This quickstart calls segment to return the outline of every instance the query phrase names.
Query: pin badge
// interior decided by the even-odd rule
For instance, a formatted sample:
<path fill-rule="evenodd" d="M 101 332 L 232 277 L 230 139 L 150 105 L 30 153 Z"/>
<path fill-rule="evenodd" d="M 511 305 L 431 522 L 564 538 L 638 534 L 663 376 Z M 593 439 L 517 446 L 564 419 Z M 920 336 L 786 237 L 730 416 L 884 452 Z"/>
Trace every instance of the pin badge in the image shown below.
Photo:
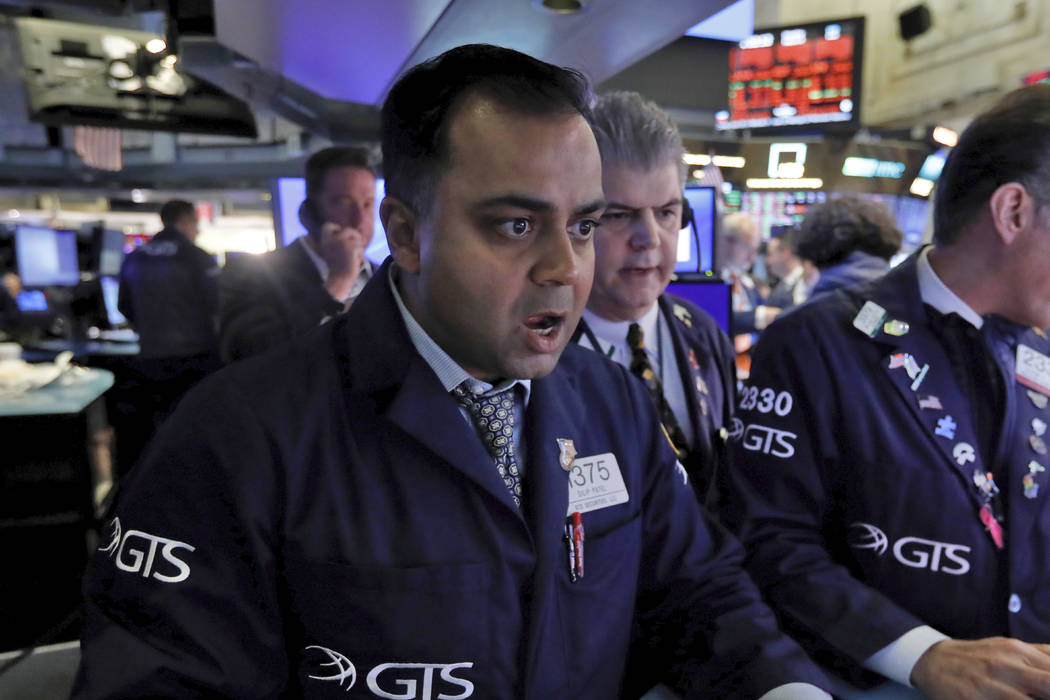
<path fill-rule="evenodd" d="M 960 442 L 955 445 L 953 449 L 953 456 L 957 463 L 961 466 L 975 461 L 976 457 L 974 448 L 969 444 L 964 442 Z"/>
<path fill-rule="evenodd" d="M 883 326 L 883 331 L 887 334 L 899 337 L 908 333 L 910 329 L 910 325 L 906 322 L 895 320 L 889 320 Z"/>
<path fill-rule="evenodd" d="M 698 397 L 702 415 L 706 417 L 708 414 L 709 410 L 706 399 L 702 397 Z"/>
<path fill-rule="evenodd" d="M 1033 418 L 1031 423 L 1032 429 L 1035 435 L 1041 437 L 1045 434 L 1047 427 L 1047 423 L 1038 418 Z"/>
<path fill-rule="evenodd" d="M 698 371 L 700 368 L 696 355 L 694 350 L 690 349 L 689 354 L 689 360 L 690 364 L 693 369 Z"/>
<path fill-rule="evenodd" d="M 938 397 L 931 395 L 925 395 L 918 398 L 920 409 L 943 410 L 943 407 Z"/>
<path fill-rule="evenodd" d="M 1046 471 L 1045 467 L 1040 464 L 1034 460 L 1031 460 L 1028 465 L 1029 472 L 1032 474 L 1041 473 Z"/>
<path fill-rule="evenodd" d="M 853 326 L 867 336 L 874 338 L 887 316 L 887 312 L 884 308 L 872 301 L 867 301 L 861 308 L 853 320 Z"/>
<path fill-rule="evenodd" d="M 1038 496 L 1039 485 L 1035 481 L 1032 475 L 1030 474 L 1024 476 L 1022 481 L 1023 485 L 1023 493 L 1026 498 L 1033 499 Z"/>
<path fill-rule="evenodd" d="M 895 369 L 907 366 L 906 362 L 911 356 L 904 353 L 894 353 L 890 358 L 889 369 Z"/>
<path fill-rule="evenodd" d="M 957 426 L 956 423 L 950 415 L 946 415 L 937 422 L 937 426 L 935 430 L 936 435 L 952 440 L 954 439 Z"/>
<path fill-rule="evenodd" d="M 987 499 L 991 498 L 1000 492 L 994 481 L 993 474 L 990 472 L 986 473 L 976 468 L 973 474 L 973 482 Z"/>
<path fill-rule="evenodd" d="M 692 327 L 691 315 L 687 309 L 679 304 L 675 304 L 673 307 L 673 314 L 684 324 L 688 327 Z"/>
<path fill-rule="evenodd" d="M 1036 435 L 1029 436 L 1029 444 L 1036 453 L 1040 455 L 1045 455 L 1049 452 L 1047 446 L 1044 440 L 1040 437 Z"/>
<path fill-rule="evenodd" d="M 556 441 L 559 448 L 559 462 L 563 469 L 567 471 L 571 470 L 573 466 L 575 457 L 577 453 L 573 440 L 569 439 L 557 438 Z"/>
<path fill-rule="evenodd" d="M 703 377 L 696 377 L 696 382 L 697 390 L 703 394 L 708 396 L 709 391 L 705 381 L 704 382 Z"/>
<path fill-rule="evenodd" d="M 1050 402 L 1050 398 L 1043 394 L 1029 389 L 1027 393 L 1030 399 L 1037 408 L 1041 409 L 1045 409 Z"/>

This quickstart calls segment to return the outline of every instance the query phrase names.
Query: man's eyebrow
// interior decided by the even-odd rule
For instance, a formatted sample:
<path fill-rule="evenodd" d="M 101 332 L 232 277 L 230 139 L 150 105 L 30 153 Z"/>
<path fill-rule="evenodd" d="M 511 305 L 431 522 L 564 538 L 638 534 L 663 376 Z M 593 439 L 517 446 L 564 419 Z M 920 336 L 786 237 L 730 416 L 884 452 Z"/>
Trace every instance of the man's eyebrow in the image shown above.
<path fill-rule="evenodd" d="M 477 210 L 503 206 L 509 206 L 537 212 L 550 212 L 556 207 L 548 201 L 523 195 L 509 194 L 495 197 L 480 201 L 472 207 Z M 575 216 L 581 215 L 601 210 L 606 206 L 605 198 L 598 198 L 577 208 L 574 212 Z"/>
<path fill-rule="evenodd" d="M 625 204 L 611 201 L 606 204 L 606 209 L 616 209 L 628 211 L 636 211 L 649 207 L 635 207 Z M 681 198 L 675 197 L 667 202 L 654 208 L 661 209 L 668 208 L 682 203 Z"/>
<path fill-rule="evenodd" d="M 591 213 L 605 209 L 608 205 L 605 199 L 601 198 L 593 201 L 578 208 L 573 214 L 577 216 Z"/>
<path fill-rule="evenodd" d="M 512 194 L 507 194 L 482 200 L 474 204 L 472 208 L 477 210 L 503 206 L 507 206 L 525 209 L 530 211 L 545 212 L 551 211 L 554 207 L 550 202 L 524 195 Z"/>

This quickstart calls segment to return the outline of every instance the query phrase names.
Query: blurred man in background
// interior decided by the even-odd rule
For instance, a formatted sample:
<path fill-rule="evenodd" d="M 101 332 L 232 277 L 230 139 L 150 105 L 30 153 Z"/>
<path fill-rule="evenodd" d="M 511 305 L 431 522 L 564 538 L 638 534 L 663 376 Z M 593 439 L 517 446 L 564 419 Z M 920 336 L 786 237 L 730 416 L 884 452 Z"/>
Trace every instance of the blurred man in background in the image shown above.
<path fill-rule="evenodd" d="M 374 232 L 376 172 L 373 154 L 364 148 L 330 147 L 314 153 L 307 161 L 305 168 L 306 198 L 299 209 L 299 218 L 308 233 L 289 245 L 253 259 L 239 260 L 224 271 L 221 346 L 224 360 L 231 361 L 258 354 L 309 330 L 350 307 L 374 272 L 373 265 L 363 256 Z"/>

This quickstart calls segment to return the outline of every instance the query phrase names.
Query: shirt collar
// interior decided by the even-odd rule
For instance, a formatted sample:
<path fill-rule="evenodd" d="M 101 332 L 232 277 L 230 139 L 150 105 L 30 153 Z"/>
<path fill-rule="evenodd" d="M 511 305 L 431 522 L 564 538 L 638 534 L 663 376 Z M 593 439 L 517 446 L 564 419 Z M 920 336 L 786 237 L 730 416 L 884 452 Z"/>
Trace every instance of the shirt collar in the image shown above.
<path fill-rule="evenodd" d="M 921 251 L 917 263 L 917 273 L 921 300 L 943 314 L 955 313 L 979 329 L 984 325 L 984 319 L 949 288 L 937 275 L 928 259 L 932 246 L 928 246 Z"/>
<path fill-rule="evenodd" d="M 583 313 L 584 319 L 595 336 L 603 342 L 617 346 L 626 344 L 626 339 L 629 327 L 632 323 L 636 323 L 640 326 L 645 338 L 650 339 L 656 338 L 657 326 L 659 315 L 659 303 L 654 303 L 646 313 L 634 321 L 612 321 L 599 316 L 586 307 Z"/>
<path fill-rule="evenodd" d="M 408 332 L 413 346 L 434 372 L 446 392 L 450 392 L 462 383 L 467 381 L 472 393 L 485 394 L 495 391 L 499 393 L 516 384 L 522 385 L 524 392 L 523 403 L 527 407 L 531 390 L 531 380 L 523 379 L 507 379 L 496 386 L 474 378 L 454 360 L 432 339 L 415 319 L 405 305 L 399 292 L 395 278 L 396 265 L 391 265 L 389 269 L 388 283 L 399 312 Z"/>

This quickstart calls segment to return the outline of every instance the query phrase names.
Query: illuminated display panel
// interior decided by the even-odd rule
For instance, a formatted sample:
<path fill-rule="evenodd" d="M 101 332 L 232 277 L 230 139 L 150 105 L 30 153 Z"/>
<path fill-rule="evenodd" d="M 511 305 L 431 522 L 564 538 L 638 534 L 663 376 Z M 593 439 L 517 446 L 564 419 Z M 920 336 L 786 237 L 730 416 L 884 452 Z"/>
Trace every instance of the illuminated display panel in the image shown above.
<path fill-rule="evenodd" d="M 758 32 L 730 50 L 729 111 L 716 114 L 716 126 L 718 130 L 829 124 L 859 125 L 860 83 L 864 19 L 860 17 L 819 23 L 775 28 Z"/>

